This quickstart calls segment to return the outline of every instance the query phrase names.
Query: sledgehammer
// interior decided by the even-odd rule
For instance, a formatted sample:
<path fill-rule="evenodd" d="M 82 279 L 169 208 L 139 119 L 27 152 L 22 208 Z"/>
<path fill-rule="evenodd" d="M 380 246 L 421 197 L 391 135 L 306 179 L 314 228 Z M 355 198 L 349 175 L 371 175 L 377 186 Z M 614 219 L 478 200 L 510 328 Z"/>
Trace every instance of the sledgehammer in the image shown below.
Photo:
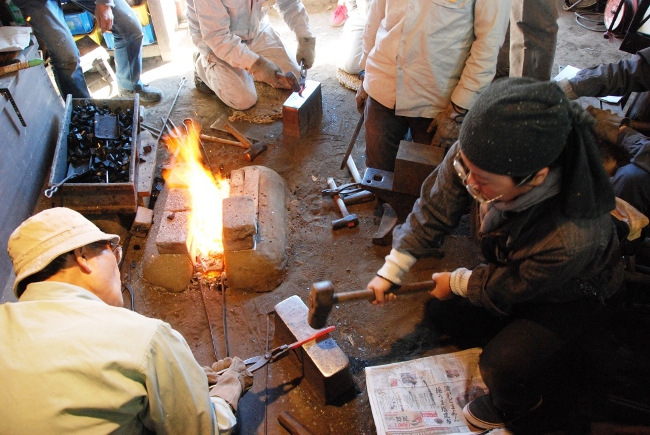
<path fill-rule="evenodd" d="M 331 281 L 321 281 L 312 284 L 309 297 L 309 303 L 308 322 L 311 327 L 315 329 L 321 329 L 326 325 L 329 314 L 334 304 L 339 303 L 364 299 L 371 301 L 375 299 L 375 294 L 373 290 L 367 289 L 338 293 L 334 293 L 334 287 Z M 392 293 L 398 292 L 401 294 L 423 292 L 429 292 L 433 290 L 435 286 L 435 281 L 426 281 L 408 284 L 393 287 L 388 291 Z"/>
<path fill-rule="evenodd" d="M 244 153 L 244 157 L 247 161 L 252 162 L 257 156 L 261 154 L 268 149 L 267 145 L 264 141 L 260 141 L 255 143 L 252 143 L 242 134 L 233 126 L 227 122 L 223 125 L 225 129 L 242 143 L 247 149 Z"/>

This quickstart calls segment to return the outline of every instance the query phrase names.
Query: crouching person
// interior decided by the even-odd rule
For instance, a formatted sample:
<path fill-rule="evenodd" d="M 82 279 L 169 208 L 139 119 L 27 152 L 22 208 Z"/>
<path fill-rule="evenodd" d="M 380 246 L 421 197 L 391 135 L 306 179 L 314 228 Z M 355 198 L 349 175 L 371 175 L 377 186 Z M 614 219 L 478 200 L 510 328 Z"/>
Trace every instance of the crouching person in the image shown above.
<path fill-rule="evenodd" d="M 605 303 L 622 286 L 623 272 L 617 238 L 610 212 L 615 206 L 614 194 L 601 162 L 592 129 L 593 120 L 579 105 L 571 102 L 556 84 L 524 78 L 497 80 L 480 96 L 462 124 L 459 137 L 442 162 L 423 184 L 420 196 L 405 223 L 394 230 L 393 248 L 377 275 L 367 286 L 375 292 L 377 304 L 393 298 L 384 294 L 393 283 L 397 284 L 417 259 L 441 248 L 442 238 L 453 230 L 471 207 L 476 222 L 475 237 L 479 241 L 484 261 L 472 269 L 463 268 L 434 274 L 435 287 L 431 293 L 441 313 L 461 306 L 468 309 L 478 305 L 493 314 L 502 328 L 483 347 L 478 367 L 490 393 L 468 403 L 463 410 L 466 419 L 479 429 L 493 429 L 513 424 L 539 407 L 552 375 L 552 367 L 601 314 Z M 460 324 L 470 318 L 461 316 L 452 320 Z"/>
<path fill-rule="evenodd" d="M 10 237 L 7 248 L 14 266 L 16 277 L 13 289 L 19 300 L 15 303 L 6 303 L 0 306 L 0 416 L 4 433 L 63 434 L 113 433 L 134 434 L 154 432 L 160 434 L 229 434 L 237 422 L 233 411 L 250 378 L 243 364 L 233 364 L 224 375 L 224 380 L 235 378 L 240 381 L 239 392 L 230 381 L 226 396 L 219 397 L 218 382 L 211 395 L 205 374 L 182 336 L 163 321 L 146 317 L 123 308 L 119 265 L 122 255 L 118 235 L 104 233 L 80 214 L 67 208 L 53 208 L 37 214 L 23 222 Z"/>

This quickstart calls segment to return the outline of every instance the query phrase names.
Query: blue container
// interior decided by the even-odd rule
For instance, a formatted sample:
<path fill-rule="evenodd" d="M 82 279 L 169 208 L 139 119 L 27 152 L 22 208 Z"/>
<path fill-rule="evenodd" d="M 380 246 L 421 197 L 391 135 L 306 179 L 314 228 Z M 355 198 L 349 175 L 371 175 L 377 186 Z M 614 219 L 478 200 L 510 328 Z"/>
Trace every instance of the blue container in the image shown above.
<path fill-rule="evenodd" d="M 143 35 L 144 33 L 143 42 L 143 46 L 149 45 L 153 44 L 156 40 L 155 35 L 153 28 L 153 24 L 151 23 L 143 27 Z"/>
<path fill-rule="evenodd" d="M 82 11 L 84 12 L 68 13 L 65 14 L 65 19 L 66 23 L 70 30 L 73 35 L 80 35 L 89 33 L 93 30 L 94 24 L 94 20 L 93 15 L 86 11 Z"/>
<path fill-rule="evenodd" d="M 143 27 L 143 46 L 150 45 L 156 41 L 152 22 L 148 25 Z M 115 43 L 114 42 L 114 35 L 108 32 L 103 34 L 103 37 L 108 50 L 114 50 Z"/>

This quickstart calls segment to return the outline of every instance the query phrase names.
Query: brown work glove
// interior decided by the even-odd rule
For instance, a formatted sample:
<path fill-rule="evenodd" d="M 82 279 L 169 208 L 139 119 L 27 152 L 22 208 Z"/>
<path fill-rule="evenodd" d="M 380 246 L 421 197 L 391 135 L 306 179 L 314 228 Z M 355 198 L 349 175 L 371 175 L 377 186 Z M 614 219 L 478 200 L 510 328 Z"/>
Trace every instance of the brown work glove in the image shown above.
<path fill-rule="evenodd" d="M 462 122 L 467 112 L 468 111 L 459 107 L 450 102 L 450 103 L 446 109 L 435 116 L 427 130 L 430 133 L 436 131 L 431 142 L 432 145 L 441 147 L 448 150 L 457 140 Z"/>
<path fill-rule="evenodd" d="M 365 73 L 362 72 L 359 76 L 361 82 L 358 89 L 357 88 L 356 99 L 357 109 L 360 114 L 363 114 L 368 95 L 363 86 L 364 76 L 365 78 Z"/>
<path fill-rule="evenodd" d="M 275 88 L 286 89 L 291 89 L 291 83 L 276 64 L 260 55 L 253 65 L 249 69 L 250 74 L 252 75 L 255 81 L 266 83 Z"/>
<path fill-rule="evenodd" d="M 296 60 L 299 65 L 304 58 L 304 66 L 308 69 L 312 67 L 314 63 L 315 59 L 315 53 L 316 37 L 298 37 L 298 45 L 296 55 Z"/>
<path fill-rule="evenodd" d="M 590 106 L 586 110 L 595 118 L 596 122 L 594 129 L 595 132 L 598 137 L 613 144 L 617 144 L 621 126 L 624 125 L 625 118 L 619 116 L 613 113 L 609 110 L 603 110 Z"/>
<path fill-rule="evenodd" d="M 236 412 L 238 403 L 242 395 L 252 387 L 253 383 L 253 378 L 251 373 L 247 370 L 246 366 L 240 358 L 234 357 L 226 371 L 217 379 L 217 383 L 210 391 L 209 395 L 223 398 Z M 220 360 L 213 365 L 225 360 Z"/>
<path fill-rule="evenodd" d="M 212 364 L 212 366 L 210 367 L 203 366 L 203 369 L 206 374 L 208 378 L 208 384 L 212 385 L 216 384 L 220 376 L 219 372 L 231 366 L 232 362 L 232 358 L 228 357 L 220 360 Z"/>

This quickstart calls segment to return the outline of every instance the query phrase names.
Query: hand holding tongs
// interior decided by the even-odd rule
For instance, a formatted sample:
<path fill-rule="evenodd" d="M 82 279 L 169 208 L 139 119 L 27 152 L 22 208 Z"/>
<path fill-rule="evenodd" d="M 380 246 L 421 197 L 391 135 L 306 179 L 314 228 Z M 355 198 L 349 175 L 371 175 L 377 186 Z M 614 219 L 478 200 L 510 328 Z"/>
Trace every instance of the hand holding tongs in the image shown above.
<path fill-rule="evenodd" d="M 246 366 L 250 366 L 247 370 L 252 373 L 269 363 L 274 362 L 288 355 L 290 350 L 298 348 L 304 344 L 328 334 L 334 330 L 336 326 L 330 326 L 323 329 L 304 339 L 291 344 L 285 344 L 275 348 L 262 355 L 252 357 L 243 361 Z M 223 369 L 215 374 L 220 375 L 228 369 Z"/>

